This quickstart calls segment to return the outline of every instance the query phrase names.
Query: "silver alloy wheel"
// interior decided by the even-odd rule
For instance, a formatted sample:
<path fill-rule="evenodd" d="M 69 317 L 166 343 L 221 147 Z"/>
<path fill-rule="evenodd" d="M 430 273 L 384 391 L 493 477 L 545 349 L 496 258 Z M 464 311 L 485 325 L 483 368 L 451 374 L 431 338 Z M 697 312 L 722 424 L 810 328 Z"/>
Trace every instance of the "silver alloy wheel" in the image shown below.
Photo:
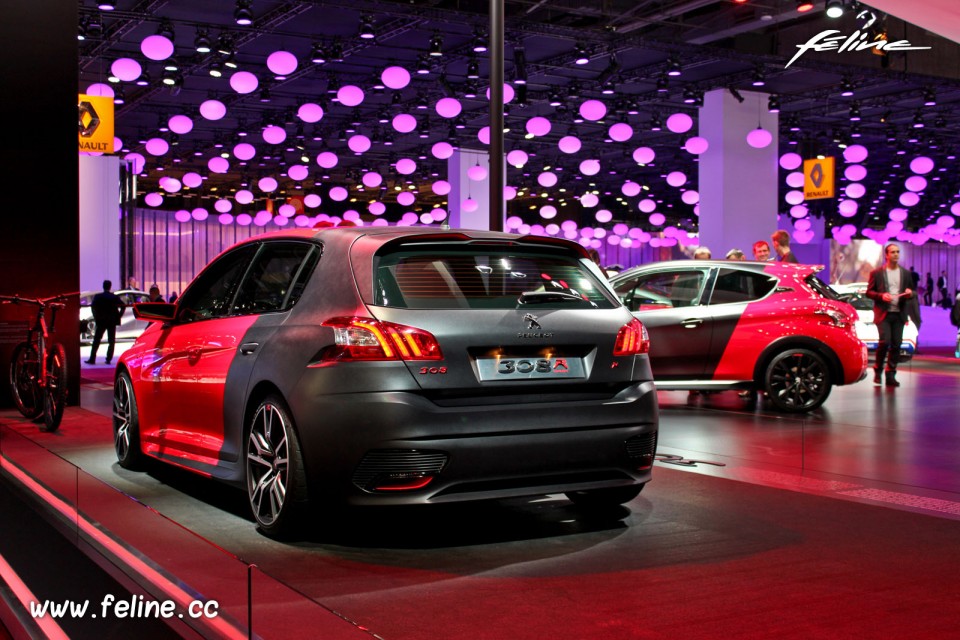
<path fill-rule="evenodd" d="M 126 377 L 120 375 L 115 384 L 113 407 L 113 414 L 115 449 L 118 459 L 123 460 L 127 458 L 130 451 L 131 444 L 132 390 Z"/>
<path fill-rule="evenodd" d="M 782 354 L 771 364 L 768 376 L 768 394 L 777 406 L 789 411 L 806 411 L 820 406 L 829 394 L 831 386 L 826 364 L 821 358 L 809 351 L 799 350 Z"/>
<path fill-rule="evenodd" d="M 247 450 L 247 477 L 248 495 L 253 512 L 259 524 L 271 526 L 279 517 L 285 501 L 288 487 L 289 447 L 287 436 L 288 428 L 283 414 L 273 403 L 265 402 L 258 409 L 252 421 Z"/>

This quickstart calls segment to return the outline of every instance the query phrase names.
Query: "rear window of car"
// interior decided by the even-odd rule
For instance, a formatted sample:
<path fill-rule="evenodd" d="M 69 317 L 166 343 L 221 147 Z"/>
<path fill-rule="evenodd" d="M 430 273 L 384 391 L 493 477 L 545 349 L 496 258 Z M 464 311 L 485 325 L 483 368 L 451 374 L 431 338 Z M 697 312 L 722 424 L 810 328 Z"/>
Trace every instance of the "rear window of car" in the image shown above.
<path fill-rule="evenodd" d="M 403 308 L 450 309 L 462 308 L 503 309 L 516 308 L 522 295 L 526 301 L 542 308 L 549 307 L 613 308 L 620 305 L 606 286 L 590 269 L 586 261 L 572 255 L 542 251 L 472 246 L 461 249 L 408 249 L 377 256 L 374 265 L 375 305 Z"/>
<path fill-rule="evenodd" d="M 833 300 L 839 300 L 840 298 L 836 292 L 813 274 L 811 274 L 804 279 L 807 285 L 822 297 Z"/>

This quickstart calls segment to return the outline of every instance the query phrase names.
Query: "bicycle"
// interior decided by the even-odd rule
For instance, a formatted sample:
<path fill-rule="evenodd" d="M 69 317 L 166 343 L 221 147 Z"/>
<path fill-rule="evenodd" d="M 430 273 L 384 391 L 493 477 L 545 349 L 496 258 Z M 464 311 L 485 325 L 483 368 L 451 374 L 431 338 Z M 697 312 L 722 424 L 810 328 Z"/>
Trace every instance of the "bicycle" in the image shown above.
<path fill-rule="evenodd" d="M 57 311 L 64 308 L 65 294 L 44 298 L 26 298 L 18 296 L 0 296 L 0 304 L 29 304 L 37 306 L 37 315 L 32 326 L 28 327 L 26 340 L 14 348 L 10 364 L 9 379 L 11 394 L 20 413 L 28 419 L 34 419 L 43 414 L 43 431 L 52 432 L 57 430 L 61 422 L 66 402 L 68 373 L 66 351 L 61 343 L 51 341 L 55 325 Z M 50 323 L 45 322 L 48 307 L 51 311 Z"/>

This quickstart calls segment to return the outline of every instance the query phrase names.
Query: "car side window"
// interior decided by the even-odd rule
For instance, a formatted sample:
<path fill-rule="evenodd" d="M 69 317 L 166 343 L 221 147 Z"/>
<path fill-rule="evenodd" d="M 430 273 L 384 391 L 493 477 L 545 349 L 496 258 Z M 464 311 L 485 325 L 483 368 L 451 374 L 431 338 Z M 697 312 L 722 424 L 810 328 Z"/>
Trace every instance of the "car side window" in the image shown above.
<path fill-rule="evenodd" d="M 295 280 L 306 258 L 313 248 L 311 244 L 300 242 L 272 242 L 264 245 L 254 260 L 238 291 L 231 315 L 242 315 L 278 311 L 284 309 Z"/>
<path fill-rule="evenodd" d="M 224 315 L 229 306 L 240 279 L 244 274 L 251 259 L 258 249 L 257 245 L 246 245 L 219 258 L 203 271 L 178 300 L 177 313 L 177 322 L 183 323 L 203 320 Z"/>
<path fill-rule="evenodd" d="M 627 307 L 632 311 L 642 311 L 658 309 L 693 306 L 698 304 L 706 273 L 700 270 L 686 271 L 678 271 L 674 270 L 651 273 L 619 283 L 614 289 Z"/>
<path fill-rule="evenodd" d="M 765 296 L 776 287 L 777 279 L 767 275 L 738 269 L 721 268 L 718 274 L 710 300 L 710 304 L 714 305 L 719 304 L 748 302 L 759 299 Z"/>

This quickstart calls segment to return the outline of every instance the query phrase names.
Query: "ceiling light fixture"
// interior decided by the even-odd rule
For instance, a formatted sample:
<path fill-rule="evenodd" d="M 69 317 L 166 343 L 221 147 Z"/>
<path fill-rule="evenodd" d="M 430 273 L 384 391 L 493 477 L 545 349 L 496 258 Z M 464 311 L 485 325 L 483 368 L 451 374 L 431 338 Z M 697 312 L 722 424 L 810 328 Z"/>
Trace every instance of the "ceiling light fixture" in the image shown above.
<path fill-rule="evenodd" d="M 578 43 L 576 47 L 574 64 L 580 65 L 584 65 L 590 63 L 589 54 L 584 44 Z"/>
<path fill-rule="evenodd" d="M 477 53 L 482 53 L 487 51 L 488 49 L 483 38 L 483 34 L 479 31 L 475 31 L 474 34 L 471 46 L 473 51 Z"/>
<path fill-rule="evenodd" d="M 514 47 L 514 72 L 515 74 L 514 83 L 518 85 L 525 85 L 527 81 L 527 74 L 525 53 L 525 49 L 522 47 Z"/>
<path fill-rule="evenodd" d="M 754 70 L 752 76 L 752 80 L 751 85 L 757 87 L 761 87 L 765 85 L 765 76 L 762 69 L 758 68 Z"/>
<path fill-rule="evenodd" d="M 669 90 L 669 81 L 667 75 L 661 75 L 657 77 L 656 84 L 656 91 L 660 93 L 667 93 Z"/>
<path fill-rule="evenodd" d="M 372 19 L 369 15 L 361 16 L 358 34 L 361 39 L 375 39 L 376 35 Z"/>
<path fill-rule="evenodd" d="M 844 4 L 843 0 L 827 0 L 826 5 L 826 15 L 831 18 L 838 18 L 842 16 L 844 12 Z"/>
<path fill-rule="evenodd" d="M 924 126 L 923 117 L 921 111 L 918 109 L 914 116 L 913 121 L 913 128 L 923 128 Z"/>
<path fill-rule="evenodd" d="M 208 71 L 209 75 L 213 77 L 218 78 L 222 77 L 223 72 L 222 69 L 222 64 L 220 60 L 214 60 L 210 65 Z"/>
<path fill-rule="evenodd" d="M 236 8 L 234 12 L 234 19 L 237 24 L 243 26 L 252 26 L 254 18 L 251 8 L 251 0 L 237 0 Z"/>
<path fill-rule="evenodd" d="M 318 42 L 312 45 L 311 56 L 311 61 L 315 64 L 324 64 L 326 61 L 326 54 L 324 48 L 322 44 Z"/>
<path fill-rule="evenodd" d="M 428 52 L 430 56 L 435 57 L 440 57 L 443 55 L 442 48 L 443 40 L 439 33 L 435 33 L 432 37 L 429 43 L 429 48 Z"/>
<path fill-rule="evenodd" d="M 852 83 L 848 77 L 844 77 L 841 82 L 841 91 L 840 95 L 844 97 L 849 97 L 854 95 L 854 91 Z"/>
<path fill-rule="evenodd" d="M 768 111 L 771 113 L 780 113 L 780 98 L 776 95 L 770 95 L 768 98 Z"/>
<path fill-rule="evenodd" d="M 474 56 L 472 56 L 469 61 L 467 66 L 466 75 L 467 79 L 477 79 L 480 77 L 479 72 L 479 64 L 477 58 Z"/>
<path fill-rule="evenodd" d="M 849 113 L 849 120 L 855 122 L 861 120 L 861 116 L 860 105 L 859 101 L 854 101 L 850 108 Z"/>
<path fill-rule="evenodd" d="M 936 95 L 935 91 L 931 88 L 925 88 L 923 91 L 924 106 L 934 106 L 937 104 Z"/>
<path fill-rule="evenodd" d="M 676 59 L 671 57 L 667 61 L 667 75 L 675 77 L 682 75 L 682 69 L 680 63 Z"/>
<path fill-rule="evenodd" d="M 195 49 L 198 53 L 205 54 L 210 53 L 212 49 L 211 43 L 206 30 L 202 30 L 198 29 L 194 43 Z"/>

